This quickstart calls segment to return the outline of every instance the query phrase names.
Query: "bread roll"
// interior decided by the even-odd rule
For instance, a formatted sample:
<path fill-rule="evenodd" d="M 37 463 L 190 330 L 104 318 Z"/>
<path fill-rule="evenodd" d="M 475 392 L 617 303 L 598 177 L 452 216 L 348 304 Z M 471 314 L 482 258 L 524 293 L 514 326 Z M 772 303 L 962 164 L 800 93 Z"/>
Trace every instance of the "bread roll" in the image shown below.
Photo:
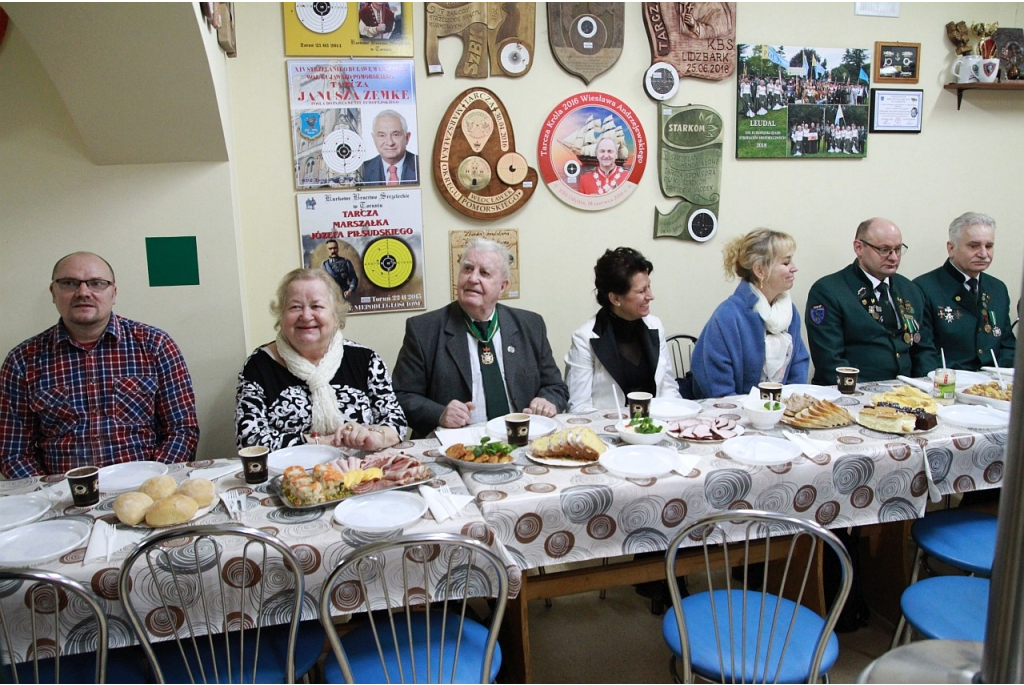
<path fill-rule="evenodd" d="M 130 525 L 135 525 L 144 519 L 148 511 L 153 504 L 153 499 L 147 494 L 140 492 L 129 492 L 118 496 L 114 502 L 113 507 L 115 514 L 121 522 Z"/>
<path fill-rule="evenodd" d="M 145 518 L 147 524 L 154 527 L 164 527 L 183 523 L 190 520 L 196 513 L 199 507 L 195 500 L 183 495 L 175 494 L 153 504 L 148 511 Z"/>
<path fill-rule="evenodd" d="M 200 508 L 206 507 L 214 501 L 215 497 L 215 488 L 213 482 L 209 480 L 201 478 L 193 478 L 184 482 L 177 490 L 176 494 L 187 496 L 196 501 Z"/>
<path fill-rule="evenodd" d="M 177 483 L 172 476 L 162 475 L 149 478 L 141 485 L 138 491 L 146 494 L 155 501 L 158 501 L 173 495 L 177 489 Z"/>

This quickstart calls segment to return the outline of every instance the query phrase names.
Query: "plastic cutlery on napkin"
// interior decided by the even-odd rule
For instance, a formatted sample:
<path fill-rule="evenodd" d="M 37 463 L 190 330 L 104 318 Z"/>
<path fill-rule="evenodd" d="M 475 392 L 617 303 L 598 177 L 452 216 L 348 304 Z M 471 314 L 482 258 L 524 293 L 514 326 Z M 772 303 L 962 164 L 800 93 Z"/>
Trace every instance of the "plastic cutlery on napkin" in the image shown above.
<path fill-rule="evenodd" d="M 242 466 L 240 462 L 236 462 L 224 466 L 201 469 L 196 469 L 190 472 L 189 478 L 203 478 L 213 481 L 239 471 Z"/>
<path fill-rule="evenodd" d="M 462 509 L 468 504 L 475 499 L 472 495 L 460 495 L 456 494 L 444 495 L 433 488 L 425 485 L 420 485 L 418 489 L 419 493 L 425 500 L 429 509 L 437 522 L 441 522 L 451 518 L 458 518 Z"/>
<path fill-rule="evenodd" d="M 141 529 L 118 528 L 98 518 L 94 523 L 93 529 L 83 562 L 83 564 L 106 558 L 131 545 L 136 544 L 144 538 L 149 531 Z"/>
<path fill-rule="evenodd" d="M 798 446 L 806 457 L 812 458 L 828 450 L 832 446 L 828 442 L 811 439 L 788 430 L 783 431 L 786 438 Z"/>
<path fill-rule="evenodd" d="M 929 393 L 933 390 L 933 383 L 912 378 L 902 375 L 897 375 L 897 379 L 924 392 Z"/>

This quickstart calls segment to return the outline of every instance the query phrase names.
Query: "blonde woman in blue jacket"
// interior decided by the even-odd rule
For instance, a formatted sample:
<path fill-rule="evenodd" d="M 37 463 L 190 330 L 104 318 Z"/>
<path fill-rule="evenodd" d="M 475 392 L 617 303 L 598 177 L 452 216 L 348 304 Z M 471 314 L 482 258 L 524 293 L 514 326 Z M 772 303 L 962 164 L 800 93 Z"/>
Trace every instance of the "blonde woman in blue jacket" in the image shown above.
<path fill-rule="evenodd" d="M 729 277 L 736 276 L 742 280 L 733 294 L 717 308 L 701 333 L 692 356 L 695 395 L 700 398 L 745 394 L 761 381 L 773 381 L 785 384 L 807 382 L 809 354 L 801 338 L 801 318 L 789 296 L 797 269 L 794 259 L 795 241 L 789 234 L 768 229 L 758 229 L 729 241 L 724 250 L 724 267 Z"/>

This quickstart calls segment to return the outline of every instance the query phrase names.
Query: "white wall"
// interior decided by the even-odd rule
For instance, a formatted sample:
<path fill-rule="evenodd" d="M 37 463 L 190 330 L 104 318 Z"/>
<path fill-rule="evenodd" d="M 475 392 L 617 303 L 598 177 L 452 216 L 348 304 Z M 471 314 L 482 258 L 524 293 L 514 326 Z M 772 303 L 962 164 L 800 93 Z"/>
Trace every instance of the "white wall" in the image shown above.
<path fill-rule="evenodd" d="M 1022 25 L 1020 3 L 901 3 L 899 19 L 856 17 L 848 3 L 740 3 L 737 10 L 738 42 L 874 49 L 876 39 L 922 43 L 921 80 L 925 101 L 923 132 L 918 135 L 870 134 L 866 160 L 735 160 L 735 79 L 716 83 L 685 79 L 670 104 L 700 103 L 717 109 L 727 121 L 719 234 L 705 245 L 653 237 L 654 207 L 668 211 L 677 201 L 661 196 L 654 154 L 636 193 L 614 209 L 591 213 L 570 208 L 541 187 L 523 210 L 496 222 L 477 222 L 455 212 L 439 196 L 428 165 L 422 165 L 428 307 L 434 309 L 449 301 L 447 231 L 485 226 L 519 228 L 523 297 L 508 304 L 538 311 L 547 321 L 551 343 L 560 364 L 573 330 L 594 311 L 592 264 L 606 248 L 629 244 L 653 260 L 654 312 L 663 319 L 669 332 L 699 332 L 711 312 L 736 286 L 723 278 L 720 250 L 727 239 L 762 225 L 787 231 L 799 242 L 795 260 L 801 268 L 792 296 L 801 310 L 811 283 L 853 261 L 852 236 L 860 220 L 880 214 L 901 225 L 909 249 L 900 272 L 912 277 L 938 266 L 945 257 L 945 233 L 951 219 L 967 210 L 988 212 L 999 221 L 997 258 L 990 271 L 1016 292 L 1021 282 L 1022 246 L 1018 169 L 1024 133 L 1020 123 L 1024 93 L 971 92 L 958 113 L 955 94 L 942 90 L 953 55 L 943 27 L 951 19 L 998 21 L 1002 27 Z M 299 264 L 295 192 L 290 174 L 290 149 L 281 6 L 240 2 L 236 7 L 240 57 L 229 62 L 239 185 L 251 344 L 273 337 L 267 305 L 279 276 Z M 644 94 L 641 81 L 651 57 L 638 4 L 627 3 L 624 51 L 616 66 L 587 85 L 562 71 L 549 52 L 544 5 L 537 5 L 537 48 L 531 72 L 523 78 L 455 79 L 453 75 L 461 43 L 456 37 L 440 42 L 445 75 L 427 79 L 423 58 L 424 5 L 414 5 L 419 130 L 413 133 L 418 150 L 428 158 L 443 111 L 464 89 L 478 85 L 494 90 L 509 110 L 518 148 L 536 169 L 539 128 L 553 107 L 569 95 L 587 90 L 605 91 L 622 99 L 638 112 L 649 140 L 657 138 L 657 108 Z M 391 366 L 401 345 L 405 313 L 350 316 L 346 335 L 376 349 Z"/>
<path fill-rule="evenodd" d="M 194 380 L 201 429 L 200 456 L 210 458 L 234 454 L 233 411 L 236 376 L 246 352 L 238 266 L 231 168 L 228 163 L 186 163 L 97 166 L 89 160 L 65 106 L 34 52 L 13 22 L 0 51 L 0 275 L 3 295 L 0 299 L 0 352 L 4 353 L 23 340 L 56 323 L 58 317 L 47 290 L 51 269 L 57 258 L 76 250 L 90 250 L 105 256 L 115 268 L 120 293 L 115 312 L 165 329 L 181 347 Z M 145 237 L 197 235 L 201 286 L 149 288 L 146 260 Z M 223 66 L 210 66 L 221 91 L 227 87 Z M 224 60 L 218 48 L 208 53 L 216 60 Z M 204 122 L 184 122 L 182 126 L 202 126 Z"/>

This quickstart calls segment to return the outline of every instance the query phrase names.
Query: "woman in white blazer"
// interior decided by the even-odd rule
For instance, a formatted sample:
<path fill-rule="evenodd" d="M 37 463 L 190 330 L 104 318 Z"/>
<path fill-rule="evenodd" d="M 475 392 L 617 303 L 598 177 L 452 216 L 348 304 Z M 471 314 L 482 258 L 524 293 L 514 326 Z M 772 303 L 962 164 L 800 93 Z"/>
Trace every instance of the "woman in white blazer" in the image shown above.
<path fill-rule="evenodd" d="M 629 392 L 646 391 L 658 397 L 680 398 L 662 323 L 650 313 L 650 303 L 654 298 L 650 285 L 650 275 L 654 266 L 637 251 L 625 246 L 613 250 L 607 250 L 595 266 L 596 299 L 602 308 L 573 333 L 571 349 L 566 357 L 566 382 L 570 391 L 569 411 L 575 413 L 617 409 L 614 387 L 618 388 L 621 402 Z"/>

